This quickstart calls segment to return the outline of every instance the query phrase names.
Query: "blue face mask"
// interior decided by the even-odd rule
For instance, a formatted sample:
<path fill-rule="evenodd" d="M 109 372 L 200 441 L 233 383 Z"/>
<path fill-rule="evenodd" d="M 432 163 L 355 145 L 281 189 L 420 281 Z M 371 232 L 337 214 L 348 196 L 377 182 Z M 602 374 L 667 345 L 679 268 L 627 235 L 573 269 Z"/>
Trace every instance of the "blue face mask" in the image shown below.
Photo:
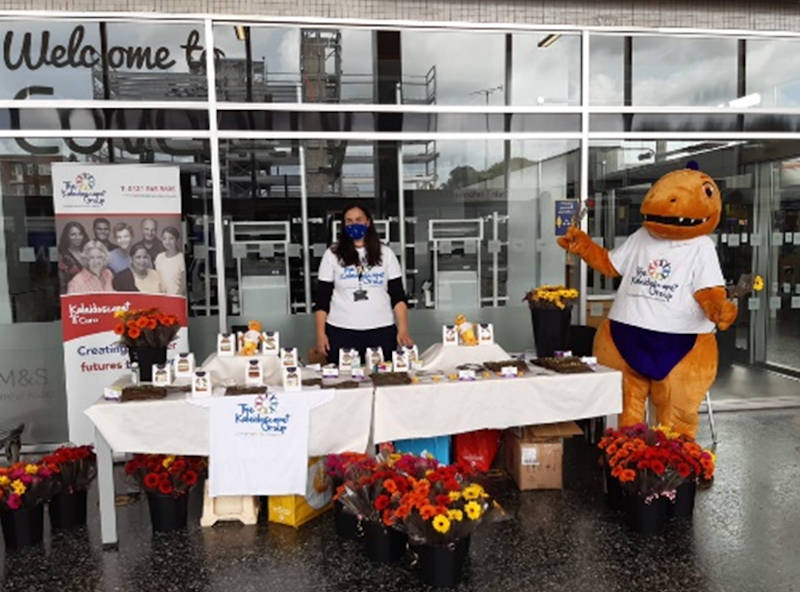
<path fill-rule="evenodd" d="M 369 227 L 364 224 L 351 224 L 345 226 L 345 231 L 348 236 L 353 240 L 359 240 L 364 238 L 367 232 Z"/>

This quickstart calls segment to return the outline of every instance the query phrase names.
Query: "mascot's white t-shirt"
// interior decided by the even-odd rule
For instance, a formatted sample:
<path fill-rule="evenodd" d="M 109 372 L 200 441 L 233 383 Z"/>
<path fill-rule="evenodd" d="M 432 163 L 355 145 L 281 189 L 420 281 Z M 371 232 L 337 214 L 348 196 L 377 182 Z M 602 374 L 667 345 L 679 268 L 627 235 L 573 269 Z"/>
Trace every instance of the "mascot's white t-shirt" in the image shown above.
<path fill-rule="evenodd" d="M 381 255 L 382 265 L 370 267 L 366 261 L 366 248 L 356 248 L 362 265 L 343 267 L 331 249 L 326 250 L 321 261 L 318 276 L 319 280 L 334 283 L 327 321 L 330 325 L 341 328 L 359 330 L 366 330 L 394 325 L 394 319 L 387 281 L 401 277 L 402 273 L 398 260 L 389 247 L 382 245 Z M 355 296 L 358 290 L 362 291 L 362 297 Z"/>
<path fill-rule="evenodd" d="M 713 241 L 707 235 L 683 240 L 661 239 L 653 236 L 643 226 L 633 234 L 619 247 L 610 252 L 610 259 L 614 267 L 623 277 L 608 317 L 612 320 L 660 332 L 675 333 L 710 333 L 714 327 L 694 298 L 695 291 L 725 284 Z"/>

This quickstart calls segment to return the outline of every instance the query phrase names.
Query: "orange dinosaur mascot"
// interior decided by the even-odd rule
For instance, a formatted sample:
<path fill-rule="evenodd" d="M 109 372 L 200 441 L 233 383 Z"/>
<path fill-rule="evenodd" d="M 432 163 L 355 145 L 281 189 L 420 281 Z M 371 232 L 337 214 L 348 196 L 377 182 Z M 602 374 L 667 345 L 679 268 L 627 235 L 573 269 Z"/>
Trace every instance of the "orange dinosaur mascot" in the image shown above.
<path fill-rule="evenodd" d="M 623 410 L 619 423 L 624 426 L 644 421 L 648 394 L 656 408 L 657 422 L 694 437 L 698 426 L 698 408 L 716 376 L 718 356 L 714 327 L 725 331 L 737 317 L 737 306 L 727 299 L 724 282 L 714 244 L 709 235 L 719 223 L 721 212 L 720 192 L 714 181 L 690 163 L 689 168 L 668 173 L 655 183 L 646 195 L 641 207 L 643 225 L 620 246 L 610 252 L 594 243 L 588 235 L 575 227 L 570 227 L 565 236 L 557 240 L 561 247 L 579 255 L 592 268 L 610 277 L 621 277 L 621 283 L 606 321 L 598 329 L 593 348 L 598 362 L 623 371 Z"/>

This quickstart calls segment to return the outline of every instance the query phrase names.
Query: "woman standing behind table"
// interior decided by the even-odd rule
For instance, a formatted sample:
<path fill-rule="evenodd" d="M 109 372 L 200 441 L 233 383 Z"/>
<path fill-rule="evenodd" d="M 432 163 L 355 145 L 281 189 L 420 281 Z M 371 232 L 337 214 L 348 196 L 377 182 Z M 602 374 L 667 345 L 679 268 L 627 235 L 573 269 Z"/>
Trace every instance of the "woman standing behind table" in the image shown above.
<path fill-rule="evenodd" d="M 155 260 L 155 268 L 159 275 L 161 282 L 166 294 L 175 295 L 181 295 L 185 294 L 185 265 L 183 253 L 178 250 L 180 235 L 177 229 L 173 227 L 166 227 L 162 232 L 161 238 L 165 251 L 158 254 Z"/>
<path fill-rule="evenodd" d="M 152 269 L 152 264 L 148 250 L 143 244 L 138 244 L 132 248 L 131 255 L 131 267 L 124 269 L 113 278 L 113 286 L 116 291 L 125 292 L 164 293 L 158 273 Z"/>
<path fill-rule="evenodd" d="M 69 282 L 79 273 L 83 270 L 82 259 L 82 249 L 89 239 L 83 225 L 78 222 L 70 221 L 63 228 L 58 245 L 58 266 L 60 289 L 60 294 L 66 294 Z"/>
<path fill-rule="evenodd" d="M 131 226 L 125 223 L 119 223 L 114 226 L 114 236 L 117 246 L 110 254 L 109 267 L 115 275 L 123 270 L 129 268 L 131 264 L 131 258 L 128 251 L 133 239 L 133 230 Z"/>
<path fill-rule="evenodd" d="M 370 213 L 366 208 L 356 205 L 345 207 L 341 217 L 341 231 L 338 241 L 325 252 L 319 268 L 315 313 L 317 350 L 327 356 L 329 362 L 337 363 L 340 348 L 356 348 L 364 361 L 366 347 L 382 347 L 385 359 L 391 360 L 391 353 L 400 345 L 414 345 L 408 331 L 406 296 L 402 284 L 402 271 L 394 253 L 380 241 Z"/>

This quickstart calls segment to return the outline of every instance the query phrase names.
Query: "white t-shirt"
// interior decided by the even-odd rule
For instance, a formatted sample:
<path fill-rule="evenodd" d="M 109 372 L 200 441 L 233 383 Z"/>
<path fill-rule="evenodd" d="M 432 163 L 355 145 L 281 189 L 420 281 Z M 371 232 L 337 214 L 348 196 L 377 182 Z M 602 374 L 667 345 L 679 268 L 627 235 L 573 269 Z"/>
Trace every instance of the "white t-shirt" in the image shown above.
<path fill-rule="evenodd" d="M 159 275 L 162 286 L 167 294 L 174 295 L 181 295 L 185 294 L 185 263 L 183 254 L 180 252 L 170 258 L 165 251 L 157 255 L 155 261 L 155 268 Z"/>
<path fill-rule="evenodd" d="M 307 495 L 309 424 L 309 414 L 312 409 L 334 399 L 333 390 L 313 390 L 294 393 L 271 392 L 267 395 L 249 395 L 234 397 L 213 397 L 209 411 L 209 486 L 211 496 L 224 495 L 285 495 L 292 494 Z"/>
<path fill-rule="evenodd" d="M 633 234 L 619 247 L 610 252 L 611 263 L 622 276 L 621 283 L 608 317 L 613 320 L 656 331 L 674 333 L 709 333 L 715 328 L 693 296 L 696 291 L 725 284 L 713 241 L 707 236 L 683 240 L 670 240 L 654 237 L 643 226 Z"/>
<path fill-rule="evenodd" d="M 369 268 L 366 263 L 366 248 L 356 248 L 362 263 L 360 286 L 366 293 L 366 299 L 356 299 L 356 292 L 359 288 L 359 269 L 352 265 L 343 268 L 336 256 L 330 248 L 324 253 L 319 269 L 318 280 L 334 283 L 327 323 L 335 327 L 359 330 L 373 329 L 393 325 L 394 320 L 388 286 L 389 280 L 401 277 L 401 268 L 395 255 L 387 245 L 381 245 L 382 265 Z"/>

